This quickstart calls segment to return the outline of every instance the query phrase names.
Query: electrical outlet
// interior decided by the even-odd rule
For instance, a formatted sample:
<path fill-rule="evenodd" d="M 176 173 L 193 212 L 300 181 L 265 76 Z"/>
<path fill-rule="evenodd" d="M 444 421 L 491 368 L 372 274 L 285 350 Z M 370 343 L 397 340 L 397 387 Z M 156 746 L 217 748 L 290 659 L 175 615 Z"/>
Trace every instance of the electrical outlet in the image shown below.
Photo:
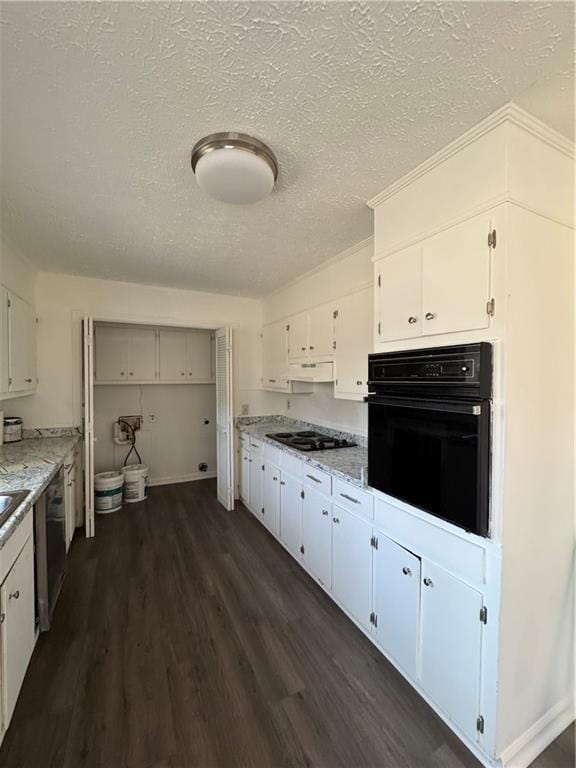
<path fill-rule="evenodd" d="M 142 415 L 133 415 L 131 416 L 121 416 L 117 419 L 121 424 L 121 428 L 126 429 L 122 422 L 130 424 L 135 431 L 141 430 L 143 421 Z"/>
<path fill-rule="evenodd" d="M 241 409 L 241 413 L 244 417 L 245 416 L 249 414 L 249 405 L 247 404 L 242 404 Z"/>
<path fill-rule="evenodd" d="M 149 423 L 155 423 L 157 419 L 157 417 L 155 413 L 149 413 L 148 418 Z"/>

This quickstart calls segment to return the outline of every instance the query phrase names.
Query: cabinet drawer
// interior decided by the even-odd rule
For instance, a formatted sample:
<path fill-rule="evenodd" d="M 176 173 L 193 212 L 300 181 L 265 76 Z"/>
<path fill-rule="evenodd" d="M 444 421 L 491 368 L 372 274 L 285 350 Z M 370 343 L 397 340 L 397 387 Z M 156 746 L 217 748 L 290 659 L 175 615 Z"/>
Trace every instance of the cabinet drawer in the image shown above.
<path fill-rule="evenodd" d="M 369 519 L 373 519 L 374 515 L 374 499 L 370 493 L 359 488 L 353 484 L 349 483 L 338 478 L 333 478 L 332 487 L 332 494 L 334 501 L 340 505 L 348 508 L 356 513 L 361 514 Z"/>
<path fill-rule="evenodd" d="M 316 468 L 304 462 L 302 466 L 303 478 L 303 482 L 318 491 L 328 496 L 331 496 L 332 480 L 332 476 L 326 472 Z"/>
<path fill-rule="evenodd" d="M 437 563 L 450 572 L 475 585 L 483 585 L 486 575 L 486 550 L 481 544 L 463 537 L 421 518 L 417 511 L 412 513 L 381 498 L 376 498 L 375 511 L 375 526 L 401 545 L 423 557 Z"/>
<path fill-rule="evenodd" d="M 264 456 L 266 460 L 279 467 L 281 459 L 281 451 L 277 448 L 266 443 L 265 442 L 263 448 L 264 452 Z"/>
<path fill-rule="evenodd" d="M 264 443 L 260 439 L 250 436 L 250 450 L 253 455 L 263 455 L 263 449 Z"/>
<path fill-rule="evenodd" d="M 280 451 L 280 467 L 287 472 L 292 475 L 299 478 L 302 476 L 302 460 L 285 452 Z"/>

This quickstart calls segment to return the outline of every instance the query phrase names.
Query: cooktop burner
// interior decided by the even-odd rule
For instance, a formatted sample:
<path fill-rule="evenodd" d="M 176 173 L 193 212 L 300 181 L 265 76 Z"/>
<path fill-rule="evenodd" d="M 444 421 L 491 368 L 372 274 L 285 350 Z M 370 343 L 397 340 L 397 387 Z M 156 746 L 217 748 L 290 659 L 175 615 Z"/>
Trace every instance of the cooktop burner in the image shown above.
<path fill-rule="evenodd" d="M 302 431 L 291 433 L 270 433 L 265 436 L 301 451 L 317 451 L 348 447 L 354 447 L 356 443 L 344 439 L 336 438 L 313 431 Z"/>

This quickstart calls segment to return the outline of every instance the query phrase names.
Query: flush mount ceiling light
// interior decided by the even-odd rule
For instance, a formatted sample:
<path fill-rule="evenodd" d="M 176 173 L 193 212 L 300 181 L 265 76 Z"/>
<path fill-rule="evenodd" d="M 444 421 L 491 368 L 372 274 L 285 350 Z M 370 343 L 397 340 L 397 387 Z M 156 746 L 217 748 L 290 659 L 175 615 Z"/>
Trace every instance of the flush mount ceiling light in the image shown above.
<path fill-rule="evenodd" d="M 206 136 L 196 143 L 192 151 L 191 164 L 199 186 L 211 196 L 223 202 L 235 204 L 244 204 L 257 202 L 267 196 L 272 190 L 278 174 L 278 165 L 272 150 L 262 142 L 248 135 L 234 132 L 221 132 Z"/>

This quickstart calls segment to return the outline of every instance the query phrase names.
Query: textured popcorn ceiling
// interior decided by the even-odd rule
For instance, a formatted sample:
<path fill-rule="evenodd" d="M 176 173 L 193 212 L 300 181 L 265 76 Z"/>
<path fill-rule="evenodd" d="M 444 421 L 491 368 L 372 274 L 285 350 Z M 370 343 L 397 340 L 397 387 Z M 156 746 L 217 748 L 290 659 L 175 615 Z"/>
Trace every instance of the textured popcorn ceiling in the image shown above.
<path fill-rule="evenodd" d="M 544 76 L 562 70 L 571 59 L 572 3 L 443 2 L 345 3 L 336 2 L 68 3 L 3 3 L 0 9 L 1 63 L 2 230 L 5 240 L 46 270 L 247 295 L 261 295 L 371 234 L 371 213 L 364 202 L 469 127 Z M 267 200 L 248 208 L 225 205 L 207 198 L 196 185 L 189 163 L 190 148 L 201 135 L 222 130 L 246 131 L 268 142 L 277 154 L 281 169 L 277 188 Z"/>

